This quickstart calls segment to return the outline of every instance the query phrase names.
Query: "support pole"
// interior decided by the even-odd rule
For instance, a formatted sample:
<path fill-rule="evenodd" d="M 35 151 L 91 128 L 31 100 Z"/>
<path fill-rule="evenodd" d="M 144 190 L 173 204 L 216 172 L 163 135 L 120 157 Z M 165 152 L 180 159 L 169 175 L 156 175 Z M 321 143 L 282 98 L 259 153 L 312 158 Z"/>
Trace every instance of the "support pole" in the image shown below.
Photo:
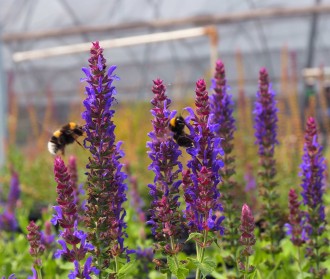
<path fill-rule="evenodd" d="M 2 26 L 0 26 L 0 168 L 4 167 L 6 155 L 5 145 L 7 137 L 7 104 L 6 83 L 5 85 L 6 79 L 6 77 L 4 69 L 2 53 L 2 49 L 3 43 L 1 33 L 2 35 Z"/>
<path fill-rule="evenodd" d="M 213 73 L 216 62 L 218 58 L 218 44 L 219 38 L 218 34 L 217 27 L 213 25 L 207 28 L 206 31 L 209 37 L 210 45 L 210 66 L 211 76 Z"/>

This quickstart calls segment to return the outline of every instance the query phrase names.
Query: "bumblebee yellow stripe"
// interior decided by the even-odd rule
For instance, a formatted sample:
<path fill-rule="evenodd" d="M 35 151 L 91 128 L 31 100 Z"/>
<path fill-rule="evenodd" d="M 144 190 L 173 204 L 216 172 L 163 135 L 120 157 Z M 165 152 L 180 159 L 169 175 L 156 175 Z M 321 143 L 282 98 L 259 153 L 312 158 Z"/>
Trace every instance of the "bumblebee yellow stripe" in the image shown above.
<path fill-rule="evenodd" d="M 176 117 L 173 117 L 170 121 L 170 125 L 173 127 L 175 127 Z"/>
<path fill-rule="evenodd" d="M 53 135 L 53 137 L 54 135 L 57 139 L 61 134 L 60 130 L 58 130 L 54 132 Z"/>
<path fill-rule="evenodd" d="M 70 129 L 74 130 L 72 129 L 76 128 L 77 124 L 73 122 L 69 122 L 69 125 Z"/>

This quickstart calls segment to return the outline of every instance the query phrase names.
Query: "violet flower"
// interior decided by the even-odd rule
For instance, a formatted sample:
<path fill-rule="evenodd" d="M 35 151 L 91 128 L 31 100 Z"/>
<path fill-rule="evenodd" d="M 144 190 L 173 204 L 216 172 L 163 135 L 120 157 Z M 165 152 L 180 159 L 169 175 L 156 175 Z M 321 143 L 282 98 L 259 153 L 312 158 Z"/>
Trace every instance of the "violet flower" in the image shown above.
<path fill-rule="evenodd" d="M 153 127 L 153 131 L 148 134 L 151 140 L 147 144 L 150 150 L 148 154 L 152 162 L 149 166 L 149 170 L 153 171 L 155 175 L 153 184 L 149 184 L 150 194 L 153 199 L 150 210 L 151 217 L 147 224 L 152 224 L 152 232 L 160 246 L 160 249 L 171 255 L 177 254 L 181 248 L 176 240 L 183 231 L 182 218 L 179 208 L 179 187 L 182 181 L 178 179 L 178 174 L 182 171 L 182 166 L 178 159 L 181 154 L 178 144 L 174 141 L 169 132 L 168 126 L 171 118 L 176 114 L 168 109 L 172 101 L 166 96 L 166 88 L 161 79 L 155 79 L 152 90 L 154 97 L 151 102 L 153 106 L 151 112 L 154 118 L 152 121 Z"/>
<path fill-rule="evenodd" d="M 38 275 L 36 269 L 32 267 L 31 269 L 32 271 L 33 276 L 32 274 L 32 276 L 28 276 L 28 278 L 26 279 L 41 279 L 37 277 L 39 276 Z M 8 279 L 10 279 L 9 277 Z"/>
<path fill-rule="evenodd" d="M 259 91 L 257 92 L 254 112 L 255 116 L 255 130 L 256 144 L 258 145 L 259 163 L 260 167 L 258 184 L 260 193 L 264 202 L 263 209 L 263 216 L 265 220 L 267 228 L 262 236 L 270 240 L 270 245 L 264 249 L 273 256 L 280 252 L 280 248 L 279 243 L 282 236 L 279 224 L 279 219 L 281 214 L 279 208 L 278 195 L 276 191 L 276 183 L 274 180 L 276 173 L 274 154 L 275 145 L 278 143 L 277 138 L 277 121 L 278 123 L 275 95 L 270 86 L 268 76 L 268 71 L 264 68 L 260 69 L 259 81 Z M 274 267 L 274 262 L 267 261 L 268 265 L 270 269 Z"/>
<path fill-rule="evenodd" d="M 54 225 L 59 224 L 64 230 L 60 232 L 60 237 L 63 238 L 57 241 L 63 248 L 56 251 L 55 257 L 59 257 L 61 256 L 66 260 L 75 263 L 75 269 L 72 273 L 77 277 L 69 277 L 72 278 L 86 278 L 83 269 L 80 265 L 79 261 L 83 261 L 88 251 L 94 251 L 94 246 L 86 242 L 87 234 L 77 228 L 78 222 L 77 206 L 75 202 L 75 198 L 74 191 L 72 187 L 72 183 L 66 167 L 63 161 L 60 157 L 55 157 L 54 167 L 55 179 L 57 183 L 57 193 L 58 195 L 57 200 L 58 206 L 54 206 L 56 213 L 53 217 L 52 222 Z M 95 268 L 89 270 L 94 273 Z M 85 266 L 86 264 L 91 260 L 86 260 Z"/>
<path fill-rule="evenodd" d="M 74 271 L 71 271 L 68 276 L 69 279 L 80 278 L 89 279 L 93 278 L 89 275 L 92 274 L 99 275 L 100 272 L 96 267 L 92 266 L 92 257 L 88 257 L 83 267 L 81 267 L 79 261 L 75 260 L 74 263 L 75 268 Z"/>
<path fill-rule="evenodd" d="M 122 142 L 115 143 L 115 136 L 114 132 L 115 128 L 112 118 L 115 112 L 112 108 L 113 102 L 116 102 L 115 98 L 116 90 L 112 83 L 119 78 L 113 73 L 117 66 L 111 66 L 107 71 L 106 66 L 106 61 L 103 55 L 103 51 L 98 42 L 93 42 L 90 52 L 89 67 L 82 69 L 86 76 L 83 80 L 88 83 L 85 94 L 86 98 L 83 103 L 86 109 L 83 113 L 82 116 L 86 123 L 84 128 L 86 133 L 85 146 L 90 152 L 87 176 L 87 201 L 85 215 L 85 223 L 88 228 L 88 240 L 94 245 L 95 249 L 93 252 L 95 262 L 99 268 L 104 268 L 109 267 L 111 259 L 115 259 L 125 253 L 126 249 L 124 245 L 126 223 L 123 221 L 126 214 L 122 204 L 126 201 L 126 193 L 127 187 L 124 181 L 126 175 L 122 170 L 122 165 L 118 160 L 124 156 L 123 152 L 120 148 Z"/>
<path fill-rule="evenodd" d="M 244 180 L 246 184 L 245 188 L 245 192 L 247 192 L 254 191 L 256 188 L 256 182 L 255 177 L 253 173 L 253 168 L 251 164 L 247 164 L 246 169 L 244 176 Z"/>
<path fill-rule="evenodd" d="M 128 180 L 130 184 L 130 187 L 131 205 L 134 209 L 137 214 L 138 219 L 141 223 L 145 224 L 146 220 L 145 212 L 143 210 L 144 203 L 142 198 L 139 192 L 138 185 L 137 177 L 133 175 L 131 171 L 130 164 L 126 162 L 125 169 L 128 176 Z M 143 236 L 146 235 L 144 231 Z"/>
<path fill-rule="evenodd" d="M 311 267 L 310 272 L 314 274 L 317 278 L 321 278 L 326 274 L 326 269 L 320 267 L 320 263 L 326 259 L 326 252 L 321 253 L 320 251 L 323 246 L 327 246 L 327 240 L 324 236 L 322 240 L 322 235 L 325 229 L 326 222 L 325 217 L 325 208 L 323 202 L 323 195 L 324 191 L 323 186 L 325 166 L 324 162 L 324 158 L 322 155 L 322 148 L 318 142 L 316 122 L 314 118 L 310 117 L 307 121 L 305 134 L 304 153 L 302 159 L 301 169 L 302 183 L 302 192 L 303 202 L 307 209 L 305 216 L 304 230 L 306 231 L 306 235 L 309 239 L 307 242 L 307 255 L 316 265 Z"/>
<path fill-rule="evenodd" d="M 15 171 L 12 171 L 11 181 L 10 182 L 10 186 L 7 203 L 5 205 L 4 213 L 0 214 L 0 230 L 9 231 L 16 231 L 18 228 L 18 223 L 16 217 L 16 206 L 18 201 L 20 197 L 20 185 L 18 175 Z"/>
<path fill-rule="evenodd" d="M 138 247 L 136 251 L 136 260 L 140 262 L 141 263 L 141 267 L 139 267 L 143 270 L 141 270 L 144 274 L 148 274 L 150 266 L 150 265 L 153 261 L 154 255 L 154 249 L 152 248 L 144 248 Z"/>
<path fill-rule="evenodd" d="M 51 226 L 52 226 L 51 222 L 50 221 L 46 221 L 44 225 L 45 228 L 44 231 L 41 232 L 41 241 L 44 246 L 48 249 L 49 249 L 54 246 L 55 240 L 55 236 L 52 232 Z"/>
<path fill-rule="evenodd" d="M 206 87 L 205 81 L 203 79 L 196 81 L 196 98 L 195 102 L 196 108 L 196 115 L 191 108 L 187 108 L 190 114 L 193 125 L 187 123 L 193 140 L 193 147 L 187 148 L 187 152 L 193 157 L 187 164 L 189 169 L 183 172 L 183 182 L 184 196 L 186 203 L 185 218 L 187 219 L 190 232 L 197 232 L 210 231 L 224 233 L 224 229 L 221 225 L 224 218 L 223 216 L 219 217 L 217 212 L 223 210 L 220 201 L 220 194 L 217 188 L 220 178 L 219 170 L 223 166 L 223 162 L 219 159 L 219 155 L 224 155 L 223 151 L 221 148 L 221 142 L 220 138 L 216 137 L 210 128 L 211 125 L 209 120 L 210 112 L 208 93 Z"/>

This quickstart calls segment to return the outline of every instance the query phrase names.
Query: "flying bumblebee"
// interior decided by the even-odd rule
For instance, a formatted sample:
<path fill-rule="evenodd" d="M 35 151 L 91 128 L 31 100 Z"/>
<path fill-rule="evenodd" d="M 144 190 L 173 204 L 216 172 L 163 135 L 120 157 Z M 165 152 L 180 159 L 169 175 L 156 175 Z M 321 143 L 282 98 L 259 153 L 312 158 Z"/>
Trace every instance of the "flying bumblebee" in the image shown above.
<path fill-rule="evenodd" d="M 193 142 L 189 135 L 184 132 L 184 128 L 186 125 L 184 118 L 182 116 L 178 116 L 173 118 L 169 121 L 169 128 L 173 133 L 173 137 L 179 146 L 186 147 L 191 147 L 193 144 Z"/>
<path fill-rule="evenodd" d="M 58 130 L 54 132 L 48 143 L 48 149 L 51 154 L 56 155 L 58 151 L 61 151 L 62 155 L 64 155 L 66 145 L 76 142 L 81 146 L 83 146 L 76 140 L 80 137 L 83 136 L 84 132 L 82 127 L 77 124 L 73 122 L 69 122 L 69 123 L 63 126 Z"/>

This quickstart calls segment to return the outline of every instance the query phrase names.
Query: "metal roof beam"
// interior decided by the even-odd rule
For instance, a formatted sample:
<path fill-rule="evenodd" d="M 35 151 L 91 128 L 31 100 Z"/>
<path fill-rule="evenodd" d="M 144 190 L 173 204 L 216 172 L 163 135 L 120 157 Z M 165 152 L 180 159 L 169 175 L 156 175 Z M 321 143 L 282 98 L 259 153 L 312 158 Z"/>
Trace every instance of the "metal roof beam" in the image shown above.
<path fill-rule="evenodd" d="M 84 34 L 100 32 L 108 32 L 148 28 L 176 28 L 190 25 L 201 26 L 215 24 L 228 24 L 253 20 L 258 19 L 264 19 L 307 16 L 313 14 L 330 14 L 330 5 L 315 5 L 311 6 L 290 8 L 272 8 L 251 10 L 242 12 L 228 14 L 195 16 L 177 19 L 128 22 L 115 25 L 111 24 L 98 26 L 83 26 L 59 29 L 31 32 L 19 33 L 3 34 L 2 38 L 3 42 L 8 43 L 12 42 L 51 38 L 53 37 L 79 35 Z"/>

